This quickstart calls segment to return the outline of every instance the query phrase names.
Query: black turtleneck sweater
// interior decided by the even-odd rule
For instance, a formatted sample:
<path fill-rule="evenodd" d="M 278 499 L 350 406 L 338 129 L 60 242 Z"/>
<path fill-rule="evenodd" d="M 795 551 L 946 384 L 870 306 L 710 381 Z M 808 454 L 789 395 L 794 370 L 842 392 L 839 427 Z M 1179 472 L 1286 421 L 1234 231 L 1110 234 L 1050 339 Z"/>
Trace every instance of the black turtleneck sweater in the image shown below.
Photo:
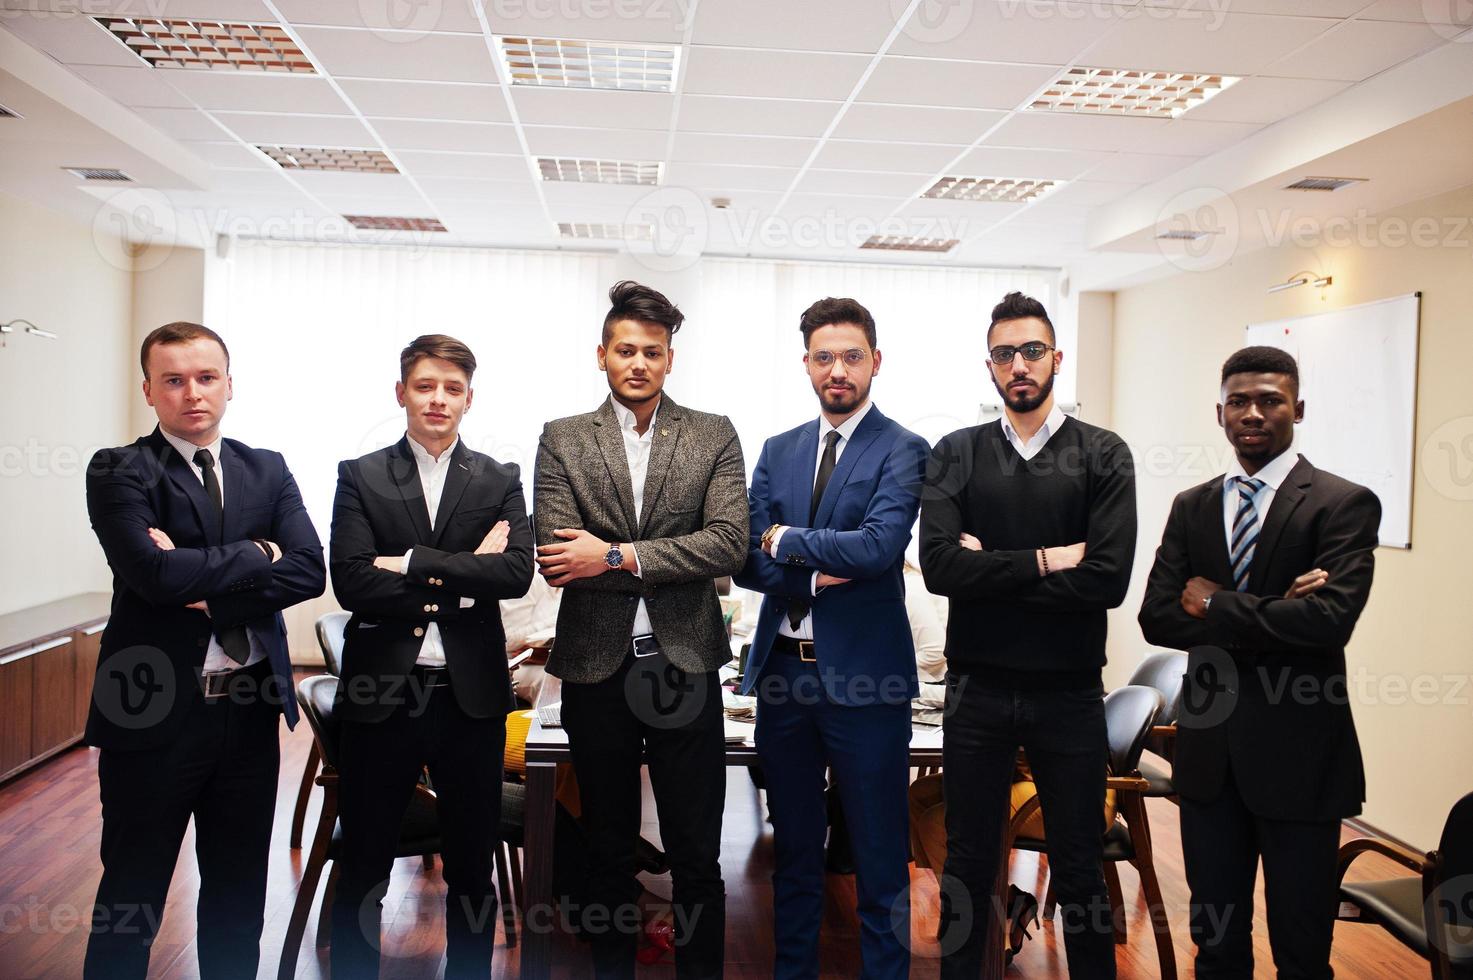
<path fill-rule="evenodd" d="M 1068 418 L 1034 457 L 1026 462 L 1007 440 L 1000 421 L 959 430 L 945 437 L 933 450 L 922 500 L 920 538 L 922 571 L 928 590 L 951 599 L 945 651 L 949 671 L 1004 686 L 1023 688 L 1089 687 L 1098 684 L 1105 660 L 1106 610 L 1123 602 L 1132 568 L 1137 532 L 1134 472 L 1130 450 L 1115 433 Z M 1075 568 L 1040 576 L 1036 554 L 1038 548 L 1068 545 L 1085 541 L 1085 559 Z M 981 540 L 983 551 L 970 551 L 957 543 L 963 531 Z"/>

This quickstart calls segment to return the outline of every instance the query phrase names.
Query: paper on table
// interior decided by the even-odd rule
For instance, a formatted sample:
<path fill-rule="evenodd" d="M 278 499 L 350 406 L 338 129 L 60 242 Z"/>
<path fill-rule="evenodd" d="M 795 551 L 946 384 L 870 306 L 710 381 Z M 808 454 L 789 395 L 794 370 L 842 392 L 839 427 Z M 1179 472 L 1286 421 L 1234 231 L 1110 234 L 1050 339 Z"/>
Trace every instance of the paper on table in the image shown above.
<path fill-rule="evenodd" d="M 938 726 L 928 726 L 916 724 L 912 726 L 912 736 L 910 742 L 911 748 L 940 748 L 942 744 L 942 728 Z"/>
<path fill-rule="evenodd" d="M 725 734 L 725 740 L 727 744 L 752 744 L 755 732 L 755 724 L 728 718 L 724 720 Z"/>

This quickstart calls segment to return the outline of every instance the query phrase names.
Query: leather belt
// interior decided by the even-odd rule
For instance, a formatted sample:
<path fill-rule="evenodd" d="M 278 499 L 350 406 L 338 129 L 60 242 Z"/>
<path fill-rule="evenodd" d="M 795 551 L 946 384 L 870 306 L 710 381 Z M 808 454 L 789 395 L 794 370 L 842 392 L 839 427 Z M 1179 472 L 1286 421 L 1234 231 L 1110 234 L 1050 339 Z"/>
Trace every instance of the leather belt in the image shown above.
<path fill-rule="evenodd" d="M 246 677 L 259 681 L 271 676 L 272 668 L 268 658 L 264 658 L 256 663 L 231 670 L 202 673 L 200 677 L 201 688 L 204 699 L 208 702 L 217 701 L 230 695 L 233 683 L 237 678 Z"/>
<path fill-rule="evenodd" d="M 817 663 L 814 641 L 794 638 L 779 633 L 774 639 L 772 649 L 775 652 L 796 656 L 803 662 L 810 663 Z"/>
<path fill-rule="evenodd" d="M 448 668 L 444 666 L 429 666 L 416 663 L 412 668 L 411 673 L 421 678 L 420 690 L 427 691 L 450 686 L 450 678 Z"/>

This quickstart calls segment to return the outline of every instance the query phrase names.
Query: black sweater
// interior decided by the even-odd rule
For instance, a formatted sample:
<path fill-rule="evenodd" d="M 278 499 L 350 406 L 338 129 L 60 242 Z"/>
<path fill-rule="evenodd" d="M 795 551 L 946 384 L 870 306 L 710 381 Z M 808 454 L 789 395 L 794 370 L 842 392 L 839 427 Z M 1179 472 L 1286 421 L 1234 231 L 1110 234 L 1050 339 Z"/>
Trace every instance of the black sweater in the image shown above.
<path fill-rule="evenodd" d="M 1097 683 L 1105 660 L 1106 610 L 1123 602 L 1132 568 L 1137 532 L 1134 470 L 1128 446 L 1113 432 L 1068 418 L 1031 460 L 1024 461 L 1007 440 L 1000 421 L 952 432 L 934 448 L 922 499 L 920 539 L 922 572 L 929 591 L 950 598 L 946 653 L 949 670 L 1020 687 L 1082 686 Z M 1071 544 L 1086 541 L 1085 559 L 1075 568 L 1040 576 L 1036 549 Z M 970 551 L 957 543 L 963 531 L 981 540 L 983 551 Z"/>

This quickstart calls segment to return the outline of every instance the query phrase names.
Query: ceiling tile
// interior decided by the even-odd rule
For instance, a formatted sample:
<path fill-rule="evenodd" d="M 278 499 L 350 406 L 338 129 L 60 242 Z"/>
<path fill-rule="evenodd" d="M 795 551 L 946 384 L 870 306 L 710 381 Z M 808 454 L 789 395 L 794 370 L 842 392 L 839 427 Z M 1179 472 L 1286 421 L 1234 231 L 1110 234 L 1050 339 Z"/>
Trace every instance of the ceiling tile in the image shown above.
<path fill-rule="evenodd" d="M 417 180 L 425 193 L 438 202 L 443 198 L 467 201 L 518 201 L 535 200 L 530 180 L 495 180 L 442 177 L 424 177 Z"/>
<path fill-rule="evenodd" d="M 820 168 L 918 174 L 934 174 L 943 168 L 961 152 L 963 148 L 953 145 L 865 142 L 832 139 L 825 142 L 812 166 Z"/>
<path fill-rule="evenodd" d="M 71 70 L 103 93 L 123 104 L 132 107 L 192 108 L 191 102 L 159 76 L 165 74 L 144 65 L 140 62 L 131 67 L 80 65 L 72 66 Z"/>
<path fill-rule="evenodd" d="M 1102 156 L 1099 163 L 1081 175 L 1091 180 L 1117 180 L 1136 183 L 1148 183 L 1177 172 L 1196 162 L 1200 158 L 1192 156 L 1157 155 L 1138 153 L 1115 153 Z"/>
<path fill-rule="evenodd" d="M 1001 109 L 1014 109 L 1028 99 L 1056 73 L 1053 67 L 887 57 L 882 59 L 859 95 L 859 101 L 871 102 Z"/>
<path fill-rule="evenodd" d="M 217 169 L 210 172 L 209 189 L 223 193 L 246 195 L 278 195 L 291 192 L 295 189 L 279 169 L 274 172 L 263 170 L 221 170 Z"/>
<path fill-rule="evenodd" d="M 219 140 L 229 138 L 227 134 L 214 124 L 206 114 L 196 109 L 168 108 L 140 108 L 132 110 L 138 116 L 176 139 Z"/>
<path fill-rule="evenodd" d="M 237 142 L 222 142 L 218 141 L 202 142 L 189 141 L 184 143 L 185 147 L 213 167 L 266 170 L 277 168 L 245 145 Z M 223 138 L 224 132 L 216 132 Z"/>
<path fill-rule="evenodd" d="M 1123 23 L 1120 29 L 1110 32 L 1084 54 L 1082 64 L 1100 67 L 1230 74 L 1244 76 L 1261 73 L 1267 66 L 1331 28 L 1337 22 L 1331 19 L 1214 12 L 1204 7 L 1195 7 L 1179 11 L 1173 17 L 1145 16 Z"/>
<path fill-rule="evenodd" d="M 407 198 L 415 196 L 416 192 L 409 180 L 401 174 L 363 174 L 357 173 L 292 171 L 291 175 L 304 190 L 319 197 L 354 195 L 376 195 L 388 198 Z"/>
<path fill-rule="evenodd" d="M 669 164 L 664 181 L 666 185 L 715 189 L 719 191 L 785 191 L 791 184 L 798 171 L 795 167 L 762 167 L 677 162 Z"/>
<path fill-rule="evenodd" d="M 999 177 L 1053 179 L 1074 179 L 1106 160 L 1109 154 L 1097 151 L 1050 150 L 1035 148 L 982 146 L 973 150 L 956 165 L 957 176 Z"/>
<path fill-rule="evenodd" d="M 332 194 L 319 196 L 322 205 L 339 214 L 416 217 L 435 217 L 430 205 L 420 196 L 389 197 L 369 191 L 357 194 Z"/>
<path fill-rule="evenodd" d="M 350 109 L 336 93 L 326 79 L 301 75 L 283 75 L 242 72 L 173 71 L 159 71 L 174 88 L 200 107 L 209 110 L 297 113 L 350 114 Z"/>
<path fill-rule="evenodd" d="M 1206 102 L 1190 110 L 1187 120 L 1196 121 L 1253 123 L 1268 124 L 1286 118 L 1328 99 L 1349 86 L 1348 82 L 1260 76 L 1243 79 Z"/>
<path fill-rule="evenodd" d="M 817 140 L 773 137 L 743 137 L 726 135 L 676 134 L 671 160 L 694 163 L 727 164 L 736 159 L 755 166 L 799 167 L 807 160 L 816 144 Z"/>
<path fill-rule="evenodd" d="M 491 0 L 484 5 L 490 29 L 495 34 L 534 37 L 679 44 L 685 32 L 692 2 L 688 0 L 595 0 L 579 3 L 544 0 Z"/>
<path fill-rule="evenodd" d="M 1445 40 L 1426 23 L 1411 23 L 1350 21 L 1275 64 L 1272 71 L 1276 74 L 1307 78 L 1360 81 L 1442 44 Z"/>
<path fill-rule="evenodd" d="M 362 148 L 373 148 L 378 145 L 368 131 L 356 118 L 349 116 L 315 116 L 280 114 L 220 113 L 213 114 L 236 135 L 244 141 L 257 144 L 270 143 L 293 145 Z"/>
<path fill-rule="evenodd" d="M 286 19 L 295 25 L 328 25 L 370 29 L 392 40 L 397 36 L 399 44 L 409 44 L 416 36 L 433 31 L 459 31 L 479 34 L 481 29 L 471 0 L 436 0 L 404 3 L 397 0 L 367 0 L 355 3 L 333 3 L 320 0 L 276 0 L 276 7 Z"/>
<path fill-rule="evenodd" d="M 546 125 L 644 130 L 667 130 L 670 124 L 674 103 L 674 95 L 646 92 L 557 89 L 526 86 L 512 86 L 513 101 L 523 125 Z"/>
<path fill-rule="evenodd" d="M 954 108 L 943 108 L 855 103 L 850 106 L 833 133 L 838 138 L 905 141 L 970 145 L 992 126 L 1007 116 L 1003 111 Z"/>
<path fill-rule="evenodd" d="M 432 152 L 405 150 L 395 153 L 405 170 L 417 178 L 464 178 L 510 180 L 529 177 L 530 172 L 526 158 L 520 155 L 496 155 L 456 152 Z"/>
<path fill-rule="evenodd" d="M 685 132 L 693 132 L 806 137 L 821 137 L 843 103 L 828 101 L 785 100 L 691 95 L 684 95 L 680 104 L 678 130 Z"/>
<path fill-rule="evenodd" d="M 1255 123 L 1209 122 L 1186 119 L 1169 120 L 1165 127 L 1146 134 L 1129 148 L 1147 153 L 1160 153 L 1174 155 L 1209 155 L 1243 140 L 1264 127 Z"/>
<path fill-rule="evenodd" d="M 918 191 L 927 181 L 927 177 L 914 174 L 880 173 L 809 169 L 796 187 L 795 192 L 807 194 L 822 194 L 895 197 L 902 198 L 915 196 Z"/>
<path fill-rule="evenodd" d="M 906 5 L 883 2 L 856 3 L 851 0 L 805 0 L 801 4 L 787 0 L 743 0 L 739 2 L 721 2 L 702 2 L 697 8 L 693 42 L 701 44 L 874 54 L 895 26 L 894 8 L 904 11 Z"/>
<path fill-rule="evenodd" d="M 419 118 L 479 122 L 510 122 L 510 116 L 500 87 L 495 85 L 379 80 L 348 79 L 340 82 L 343 90 L 360 112 L 369 117 L 402 118 Z"/>
<path fill-rule="evenodd" d="M 406 150 L 429 150 L 516 154 L 521 151 L 513 126 L 489 123 L 417 120 L 407 119 L 375 119 L 371 123 L 388 146 L 395 151 Z"/>
<path fill-rule="evenodd" d="M 804 97 L 819 100 L 842 100 L 847 98 L 870 61 L 867 56 L 850 54 L 781 52 L 691 46 L 682 91 L 689 94 L 771 97 L 783 98 L 800 92 Z"/>
<path fill-rule="evenodd" d="M 1447 25 L 1463 29 L 1473 26 L 1467 8 L 1452 3 L 1432 2 L 1412 2 L 1408 0 L 1376 0 L 1357 13 L 1357 20 L 1382 20 Z"/>
<path fill-rule="evenodd" d="M 1023 112 L 1013 116 L 987 138 L 986 145 L 1108 151 L 1140 149 L 1141 143 L 1169 125 L 1171 120 L 1038 112 Z"/>
<path fill-rule="evenodd" d="M 144 63 L 117 39 L 91 19 L 76 12 L 77 8 L 73 6 L 70 11 L 56 14 L 46 12 L 42 15 L 30 16 L 20 12 L 8 13 L 3 18 L 4 27 L 57 61 L 69 65 L 104 65 L 126 67 L 141 67 Z"/>
<path fill-rule="evenodd" d="M 1058 3 L 1047 0 L 999 2 L 966 3 L 966 18 L 947 10 L 935 24 L 935 10 L 923 3 L 912 17 L 912 21 L 889 49 L 890 54 L 983 61 L 1063 65 L 1071 62 L 1102 34 L 1120 24 L 1121 16 L 1112 6 L 1086 3 Z"/>
<path fill-rule="evenodd" d="M 447 34 L 430 34 L 408 43 L 394 43 L 371 31 L 304 26 L 298 32 L 309 52 L 327 72 L 339 78 L 350 77 L 496 83 L 496 73 L 484 38 Z"/>
<path fill-rule="evenodd" d="M 657 161 L 663 159 L 667 142 L 667 133 L 663 131 L 624 131 L 608 129 L 585 129 L 539 126 L 526 126 L 524 130 L 531 155 L 599 159 L 639 161 Z"/>

